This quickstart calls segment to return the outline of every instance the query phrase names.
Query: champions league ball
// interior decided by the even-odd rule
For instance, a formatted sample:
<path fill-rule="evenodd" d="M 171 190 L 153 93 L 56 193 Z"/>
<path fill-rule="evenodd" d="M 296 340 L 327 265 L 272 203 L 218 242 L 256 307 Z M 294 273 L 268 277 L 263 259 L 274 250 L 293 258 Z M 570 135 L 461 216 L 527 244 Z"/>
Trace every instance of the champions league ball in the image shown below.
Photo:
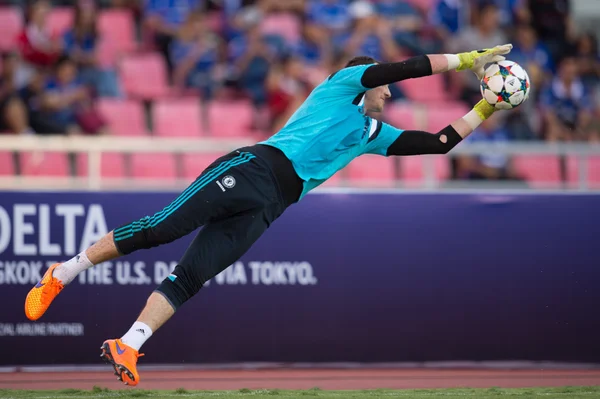
<path fill-rule="evenodd" d="M 523 103 L 529 97 L 530 83 L 529 78 L 525 70 L 518 64 L 511 61 L 506 60 L 490 65 L 486 70 L 483 78 L 480 83 L 481 92 L 484 99 L 491 105 L 500 110 L 506 110 L 514 108 Z"/>

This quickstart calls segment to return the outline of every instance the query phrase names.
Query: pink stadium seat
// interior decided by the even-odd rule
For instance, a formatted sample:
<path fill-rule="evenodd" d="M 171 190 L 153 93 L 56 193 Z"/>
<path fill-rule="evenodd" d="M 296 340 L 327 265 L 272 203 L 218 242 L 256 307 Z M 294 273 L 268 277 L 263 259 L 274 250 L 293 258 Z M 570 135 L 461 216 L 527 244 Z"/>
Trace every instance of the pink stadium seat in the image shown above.
<path fill-rule="evenodd" d="M 107 121 L 109 128 L 114 135 L 121 136 L 142 136 L 149 134 L 145 126 L 143 106 L 138 102 L 131 100 L 118 100 L 107 98 L 102 98 L 98 100 L 98 110 Z"/>
<path fill-rule="evenodd" d="M 151 100 L 167 96 L 170 91 L 168 86 L 166 65 L 165 61 L 161 55 L 157 53 L 145 53 L 147 54 L 130 55 L 123 58 L 120 64 L 120 74 L 124 90 L 127 95 L 132 97 Z"/>
<path fill-rule="evenodd" d="M 390 158 L 368 154 L 359 157 L 353 160 L 348 166 L 348 175 L 351 185 L 387 187 L 394 185 L 396 177 L 396 167 L 395 158 Z"/>
<path fill-rule="evenodd" d="M 51 11 L 48 17 L 47 25 L 53 34 L 61 35 L 73 27 L 74 21 L 74 9 L 70 7 L 54 7 Z"/>
<path fill-rule="evenodd" d="M 175 179 L 177 176 L 177 170 L 175 157 L 171 154 L 163 153 L 158 153 L 154 154 L 150 153 L 135 153 L 131 155 L 131 169 L 133 178 L 152 179 Z"/>
<path fill-rule="evenodd" d="M 416 109 L 410 104 L 404 104 L 392 104 L 387 106 L 385 111 L 388 122 L 395 127 L 404 130 L 420 130 L 417 123 Z"/>
<path fill-rule="evenodd" d="M 587 161 L 588 162 L 586 170 L 587 176 L 587 183 L 590 188 L 594 188 L 596 189 L 600 187 L 600 157 L 596 156 L 590 156 Z M 567 172 L 568 180 L 572 188 L 573 187 L 578 187 L 580 178 L 579 177 L 579 158 L 576 156 L 572 156 L 567 158 Z"/>
<path fill-rule="evenodd" d="M 70 176 L 70 171 L 68 157 L 66 153 L 54 152 L 25 152 L 20 154 L 20 166 L 21 174 L 25 176 L 42 176 L 63 177 Z"/>
<path fill-rule="evenodd" d="M 9 152 L 0 152 L 0 176 L 7 176 L 14 175 L 15 171 L 12 154 Z"/>
<path fill-rule="evenodd" d="M 187 98 L 185 99 L 170 99 L 158 100 L 154 105 L 153 112 L 154 132 L 156 136 L 169 137 L 199 137 L 203 131 L 201 123 L 201 110 L 198 98 Z M 231 117 L 236 114 L 230 114 Z"/>
<path fill-rule="evenodd" d="M 296 43 L 300 40 L 301 32 L 301 23 L 298 17 L 290 13 L 277 13 L 267 15 L 265 19 L 261 23 L 261 30 L 263 34 L 277 35 L 283 37 L 286 42 L 290 44 Z"/>
<path fill-rule="evenodd" d="M 101 156 L 101 176 L 108 178 L 121 178 L 126 176 L 126 169 L 124 157 L 124 154 L 120 153 L 103 153 Z M 88 177 L 88 153 L 77 154 L 77 176 L 82 177 Z"/>
<path fill-rule="evenodd" d="M 464 103 L 458 102 L 446 102 L 435 105 L 427 106 L 428 109 L 426 117 L 426 130 L 432 133 L 436 133 L 457 119 L 462 117 L 468 113 L 470 109 Z"/>
<path fill-rule="evenodd" d="M 101 12 L 98 18 L 98 28 L 99 34 L 103 41 L 114 43 L 116 51 L 125 53 L 133 51 L 137 47 L 135 37 L 134 22 L 132 14 L 129 11 L 120 9 L 109 9 Z"/>
<path fill-rule="evenodd" d="M 438 102 L 447 100 L 447 95 L 445 85 L 441 74 L 437 74 L 417 79 L 407 79 L 398 83 L 408 98 L 415 101 L 422 102 Z"/>
<path fill-rule="evenodd" d="M 247 101 L 212 101 L 209 107 L 209 118 L 211 135 L 218 137 L 243 137 L 251 135 L 253 114 L 252 104 Z"/>
<path fill-rule="evenodd" d="M 183 154 L 183 170 L 184 178 L 191 180 L 195 179 L 211 164 L 226 153 L 199 153 L 197 154 Z"/>
<path fill-rule="evenodd" d="M 18 8 L 14 7 L 0 7 L 0 51 L 6 51 L 14 49 L 16 45 L 15 39 L 23 27 L 23 20 L 22 15 Z"/>
<path fill-rule="evenodd" d="M 424 156 L 408 156 L 406 157 L 400 157 L 400 174 L 403 184 L 411 186 L 424 184 L 425 180 L 425 161 Z M 446 156 L 431 155 L 426 158 L 433 159 L 434 165 L 434 177 L 439 181 L 446 181 L 450 176 L 450 159 Z"/>
<path fill-rule="evenodd" d="M 512 157 L 516 172 L 522 176 L 533 186 L 538 186 L 542 185 L 546 186 L 550 185 L 557 185 L 561 183 L 561 175 L 559 157 L 552 155 L 520 155 Z"/>

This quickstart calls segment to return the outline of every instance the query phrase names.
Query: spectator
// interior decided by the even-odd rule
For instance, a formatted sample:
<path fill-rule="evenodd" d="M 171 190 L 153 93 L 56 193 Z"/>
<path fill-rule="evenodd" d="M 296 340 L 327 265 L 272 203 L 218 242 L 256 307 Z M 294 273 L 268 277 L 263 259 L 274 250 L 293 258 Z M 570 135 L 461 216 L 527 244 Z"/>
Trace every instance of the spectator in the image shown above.
<path fill-rule="evenodd" d="M 475 10 L 477 11 L 482 4 L 487 3 L 493 3 L 498 8 L 500 25 L 503 28 L 510 28 L 527 18 L 526 4 L 528 0 L 474 0 Z M 473 16 L 476 21 L 477 18 L 477 12 L 475 12 Z"/>
<path fill-rule="evenodd" d="M 452 36 L 460 33 L 463 27 L 469 26 L 470 10 L 468 2 L 463 0 L 437 0 L 435 4 L 432 8 L 429 14 L 429 19 L 430 25 L 434 27 L 438 37 L 444 43 Z"/>
<path fill-rule="evenodd" d="M 220 38 L 208 30 L 206 22 L 206 16 L 200 12 L 193 12 L 188 15 L 187 21 L 180 27 L 177 38 L 171 43 L 170 50 L 171 63 L 175 66 L 173 79 L 176 86 L 181 87 L 198 89 L 204 99 L 210 99 L 219 83 L 216 79 L 214 71 L 219 61 L 221 42 Z"/>
<path fill-rule="evenodd" d="M 347 33 L 350 28 L 352 21 L 352 16 L 349 9 L 349 0 L 309 0 L 307 8 L 306 22 L 307 24 L 307 33 L 311 40 L 320 43 L 327 41 L 337 41 Z"/>
<path fill-rule="evenodd" d="M 392 34 L 392 30 L 389 22 L 378 18 L 372 6 L 365 2 L 361 2 L 354 3 L 350 9 L 353 20 L 352 25 L 350 30 L 344 34 L 339 36 L 334 42 L 338 51 L 342 51 L 349 56 L 366 55 L 383 62 L 388 61 L 395 61 L 400 59 L 401 53 L 394 40 Z"/>
<path fill-rule="evenodd" d="M 48 16 L 51 9 L 51 3 L 46 0 L 34 0 L 29 9 L 27 23 L 24 29 L 19 35 L 17 39 L 17 43 L 23 60 L 20 73 L 24 76 L 23 81 L 27 82 L 30 76 L 35 73 L 34 69 L 41 67 L 49 67 L 59 58 L 62 53 L 63 49 L 62 43 L 57 34 L 51 32 L 47 25 Z"/>
<path fill-rule="evenodd" d="M 595 35 L 589 33 L 579 36 L 577 43 L 577 61 L 579 68 L 579 70 L 582 80 L 586 86 L 595 89 L 599 83 L 600 79 L 600 58 L 598 52 L 598 43 Z"/>
<path fill-rule="evenodd" d="M 524 24 L 520 24 L 515 31 L 515 36 L 514 47 L 510 55 L 510 60 L 518 63 L 526 70 L 530 78 L 532 87 L 535 88 L 541 87 L 547 79 L 554 71 L 554 66 L 549 53 L 543 44 L 537 39 L 535 31 L 530 25 Z"/>
<path fill-rule="evenodd" d="M 42 103 L 45 109 L 48 110 L 48 115 L 51 120 L 58 125 L 62 126 L 64 131 L 77 132 L 82 131 L 86 133 L 102 133 L 105 127 L 105 123 L 101 118 L 98 112 L 96 112 L 90 91 L 77 77 L 77 68 L 75 62 L 67 57 L 63 57 L 56 63 L 54 73 L 47 83 L 45 92 L 42 96 Z"/>
<path fill-rule="evenodd" d="M 490 152 L 476 156 L 459 156 L 457 159 L 457 176 L 460 179 L 475 180 L 522 180 L 514 170 L 512 166 L 510 158 L 506 155 L 501 153 L 494 153 L 493 146 L 502 145 L 509 142 L 510 138 L 508 131 L 503 127 L 499 117 L 490 118 L 483 122 L 478 129 L 465 140 L 466 143 L 485 143 L 489 145 Z"/>
<path fill-rule="evenodd" d="M 381 18 L 387 20 L 395 41 L 400 46 L 407 49 L 414 54 L 428 54 L 440 52 L 440 47 L 432 40 L 424 40 L 420 35 L 421 31 L 425 29 L 425 23 L 424 19 L 417 9 L 409 2 L 405 0 L 377 0 L 374 4 L 377 12 Z"/>
<path fill-rule="evenodd" d="M 561 141 L 584 140 L 589 139 L 589 129 L 594 106 L 592 98 L 593 94 L 585 86 L 579 75 L 576 57 L 568 54 L 560 63 L 557 75 L 543 93 L 541 99 L 544 121 L 546 138 L 550 141 Z"/>
<path fill-rule="evenodd" d="M 169 53 L 170 44 L 177 34 L 179 28 L 186 20 L 188 15 L 194 11 L 202 10 L 204 5 L 204 0 L 147 0 L 144 12 L 144 26 L 148 29 L 149 33 L 153 38 L 154 44 L 163 55 L 167 63 L 169 74 L 174 70 L 170 60 Z"/>
<path fill-rule="evenodd" d="M 2 68 L 0 78 L 0 132 L 8 132 L 17 134 L 24 133 L 33 133 L 32 129 L 29 127 L 27 110 L 23 102 L 20 98 L 16 89 L 15 81 L 16 72 L 18 64 L 18 59 L 16 54 L 12 53 L 2 54 Z"/>
<path fill-rule="evenodd" d="M 270 65 L 276 61 L 274 50 L 270 48 L 260 31 L 259 22 L 254 14 L 246 14 L 242 28 L 244 33 L 231 41 L 228 47 L 228 54 L 230 65 L 228 73 L 228 78 L 233 85 L 247 94 L 251 99 L 256 111 L 254 124 L 256 129 L 265 130 L 267 122 L 267 99 L 266 82 L 270 69 Z"/>
<path fill-rule="evenodd" d="M 66 126 L 55 121 L 52 117 L 51 111 L 47 108 L 44 102 L 46 78 L 46 73 L 40 70 L 36 70 L 27 85 L 20 90 L 19 94 L 27 109 L 29 124 L 36 133 L 42 135 L 67 134 L 75 134 L 78 130 L 73 126 Z"/>
<path fill-rule="evenodd" d="M 568 50 L 569 45 L 574 39 L 574 25 L 569 13 L 570 4 L 570 0 L 528 0 L 529 21 L 536 31 L 539 37 L 548 49 L 553 60 L 555 61 L 561 58 L 561 54 Z"/>
<path fill-rule="evenodd" d="M 70 57 L 78 64 L 81 79 L 83 83 L 95 88 L 97 94 L 102 97 L 121 97 L 117 75 L 115 70 L 100 67 L 97 56 L 97 47 L 100 40 L 97 29 L 97 10 L 93 0 L 78 0 L 75 7 L 74 27 L 65 33 L 63 38 L 65 50 Z"/>
<path fill-rule="evenodd" d="M 306 98 L 312 88 L 308 82 L 303 77 L 303 67 L 300 61 L 293 57 L 289 57 L 271 70 L 267 83 L 268 93 L 268 99 L 270 122 L 270 131 L 278 131 L 287 121 L 292 114 L 302 103 Z"/>
<path fill-rule="evenodd" d="M 503 32 L 499 29 L 499 15 L 497 7 L 491 3 L 487 3 L 480 6 L 478 13 L 478 18 L 474 27 L 467 28 L 456 37 L 449 42 L 449 52 L 456 53 L 470 51 L 474 49 L 489 48 L 502 44 L 507 43 L 507 39 Z M 451 77 L 456 90 L 460 93 L 461 99 L 468 103 L 476 104 L 481 98 L 480 83 L 474 74 L 470 73 L 468 74 L 452 74 Z"/>

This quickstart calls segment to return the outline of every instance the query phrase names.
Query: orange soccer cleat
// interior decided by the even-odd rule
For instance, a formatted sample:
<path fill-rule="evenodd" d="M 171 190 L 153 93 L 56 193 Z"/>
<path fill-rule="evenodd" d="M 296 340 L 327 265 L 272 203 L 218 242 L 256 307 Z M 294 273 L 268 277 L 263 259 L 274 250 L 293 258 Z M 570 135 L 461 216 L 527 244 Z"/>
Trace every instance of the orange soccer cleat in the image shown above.
<path fill-rule="evenodd" d="M 102 351 L 101 358 L 113 366 L 115 374 L 118 378 L 121 381 L 128 385 L 134 386 L 138 384 L 140 379 L 136 366 L 138 358 L 142 356 L 138 351 L 122 342 L 121 339 L 106 340 L 101 347 Z"/>
<path fill-rule="evenodd" d="M 28 319 L 34 321 L 40 318 L 46 311 L 54 299 L 62 290 L 64 286 L 60 281 L 52 276 L 53 272 L 60 263 L 56 263 L 51 266 L 44 275 L 40 282 L 39 282 L 31 289 L 26 298 L 25 305 L 25 313 Z"/>

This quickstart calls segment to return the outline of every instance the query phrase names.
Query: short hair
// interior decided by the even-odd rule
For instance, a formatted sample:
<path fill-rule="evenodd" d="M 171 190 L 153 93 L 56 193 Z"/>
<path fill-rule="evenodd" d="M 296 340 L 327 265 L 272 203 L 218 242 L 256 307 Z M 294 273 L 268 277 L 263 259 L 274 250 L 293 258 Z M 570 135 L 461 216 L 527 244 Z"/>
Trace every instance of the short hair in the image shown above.
<path fill-rule="evenodd" d="M 354 66 L 374 64 L 378 62 L 374 58 L 367 56 L 357 56 L 348 61 L 346 65 L 345 64 L 345 68 Z"/>

